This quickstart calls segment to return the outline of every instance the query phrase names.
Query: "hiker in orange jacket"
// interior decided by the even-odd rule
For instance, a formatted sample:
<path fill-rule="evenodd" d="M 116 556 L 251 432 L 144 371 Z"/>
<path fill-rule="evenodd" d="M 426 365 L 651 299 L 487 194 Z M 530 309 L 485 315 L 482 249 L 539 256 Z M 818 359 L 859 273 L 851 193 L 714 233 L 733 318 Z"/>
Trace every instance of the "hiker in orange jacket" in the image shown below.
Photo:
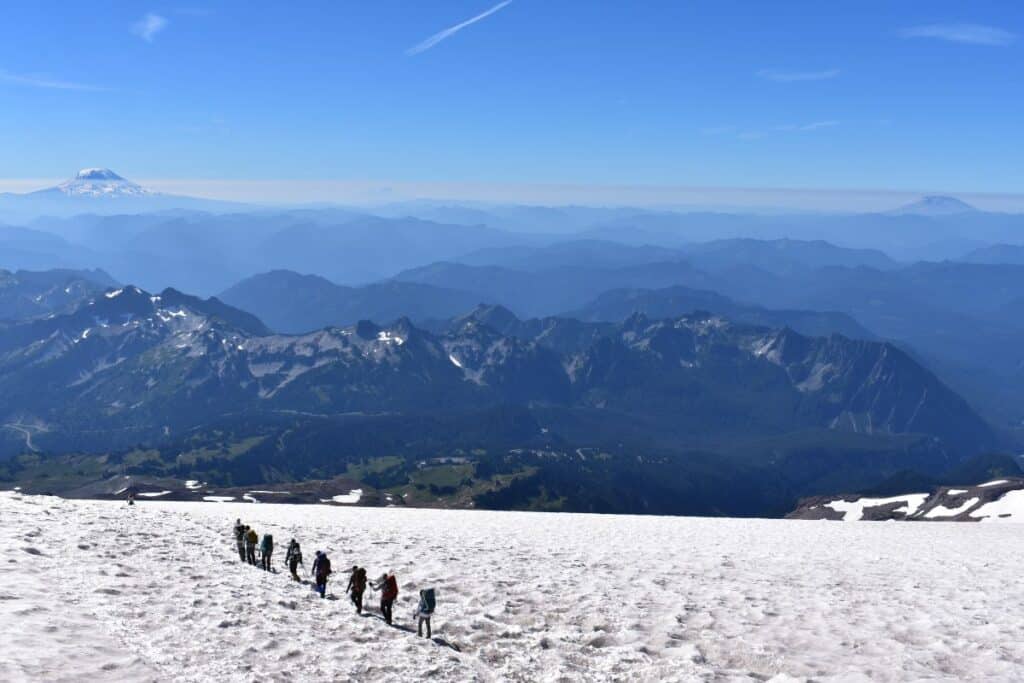
<path fill-rule="evenodd" d="M 380 577 L 380 579 L 372 586 L 377 590 L 381 591 L 380 607 L 381 612 L 387 624 L 392 624 L 392 615 L 393 605 L 399 594 L 399 590 L 397 580 L 393 571 L 390 571 Z"/>

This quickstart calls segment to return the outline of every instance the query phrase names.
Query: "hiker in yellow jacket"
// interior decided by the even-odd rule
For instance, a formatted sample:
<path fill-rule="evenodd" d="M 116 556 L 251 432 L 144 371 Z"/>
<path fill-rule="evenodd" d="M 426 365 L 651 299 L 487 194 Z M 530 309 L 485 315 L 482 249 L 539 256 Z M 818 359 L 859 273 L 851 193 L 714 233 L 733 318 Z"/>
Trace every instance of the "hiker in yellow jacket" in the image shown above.
<path fill-rule="evenodd" d="M 246 558 L 247 562 L 253 565 L 257 564 L 255 552 L 259 537 L 256 531 L 248 526 L 245 535 L 245 542 Z"/>

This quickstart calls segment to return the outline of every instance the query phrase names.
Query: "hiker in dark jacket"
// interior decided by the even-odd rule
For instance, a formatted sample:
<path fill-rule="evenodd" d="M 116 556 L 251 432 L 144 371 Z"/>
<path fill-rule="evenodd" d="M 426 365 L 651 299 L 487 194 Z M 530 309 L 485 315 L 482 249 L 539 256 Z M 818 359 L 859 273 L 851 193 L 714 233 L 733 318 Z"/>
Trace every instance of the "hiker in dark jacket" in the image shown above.
<path fill-rule="evenodd" d="M 246 532 L 246 528 L 238 518 L 234 527 L 234 532 L 238 553 L 241 561 L 246 562 L 245 541 L 244 537 Z"/>
<path fill-rule="evenodd" d="M 363 598 L 367 583 L 366 570 L 357 566 L 353 566 L 347 589 L 353 603 L 357 609 L 357 613 L 361 615 Z"/>
<path fill-rule="evenodd" d="M 320 594 L 321 598 L 325 597 L 327 581 L 331 571 L 331 566 L 330 561 L 325 553 L 321 551 L 316 551 L 316 558 L 313 565 L 312 571 L 315 581 L 316 591 Z"/>
<path fill-rule="evenodd" d="M 246 526 L 245 543 L 246 561 L 250 564 L 255 565 L 257 564 L 255 552 L 259 537 L 255 530 L 250 527 Z"/>
<path fill-rule="evenodd" d="M 266 571 L 271 571 L 271 559 L 274 546 L 272 534 L 267 533 L 263 537 L 260 547 L 261 551 L 261 567 Z"/>
<path fill-rule="evenodd" d="M 286 553 L 285 562 L 289 569 L 292 576 L 295 581 L 302 581 L 297 573 L 297 567 L 303 563 L 301 551 L 299 543 L 295 539 L 291 539 Z"/>
<path fill-rule="evenodd" d="M 380 606 L 381 612 L 387 624 L 392 625 L 392 615 L 393 605 L 398 596 L 399 591 L 397 581 L 393 571 L 389 572 L 381 576 L 374 586 L 375 590 L 381 590 Z"/>
<path fill-rule="evenodd" d="M 431 622 L 431 618 L 436 605 L 434 589 L 419 590 L 420 597 L 417 609 L 414 616 L 418 623 L 417 631 L 419 636 L 423 637 L 423 626 L 426 625 L 426 636 L 428 639 L 432 637 Z"/>

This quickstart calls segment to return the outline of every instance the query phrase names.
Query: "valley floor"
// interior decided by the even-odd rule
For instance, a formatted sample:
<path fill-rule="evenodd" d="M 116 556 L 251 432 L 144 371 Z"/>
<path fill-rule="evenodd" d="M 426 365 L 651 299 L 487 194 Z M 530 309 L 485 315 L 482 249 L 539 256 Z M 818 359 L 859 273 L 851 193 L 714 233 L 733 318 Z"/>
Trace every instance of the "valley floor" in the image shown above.
<path fill-rule="evenodd" d="M 1024 539 L 1017 524 L 863 523 L 574 515 L 141 501 L 132 509 L 121 503 L 67 500 L 0 493 L 0 680 L 156 680 L 163 681 L 336 680 L 759 680 L 1020 680 L 1024 675 L 1024 585 L 1018 572 Z M 394 568 L 402 588 L 393 629 L 378 618 L 376 608 L 359 618 L 345 598 L 345 568 L 355 563 L 369 567 L 371 577 Z M 302 542 L 308 570 L 315 549 L 327 549 L 337 572 L 328 588 L 337 599 L 323 600 L 289 578 L 283 567 L 283 547 L 292 535 Z M 238 516 L 277 539 L 276 575 L 239 563 L 230 529 Z M 438 590 L 433 642 L 417 638 L 411 615 L 418 587 Z"/>

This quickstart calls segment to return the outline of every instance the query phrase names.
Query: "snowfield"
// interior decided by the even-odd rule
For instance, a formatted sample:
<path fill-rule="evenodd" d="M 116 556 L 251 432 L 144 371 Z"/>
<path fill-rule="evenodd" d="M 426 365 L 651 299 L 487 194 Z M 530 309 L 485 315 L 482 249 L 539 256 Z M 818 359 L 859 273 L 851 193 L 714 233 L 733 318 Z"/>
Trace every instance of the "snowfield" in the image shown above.
<path fill-rule="evenodd" d="M 687 680 L 1022 680 L 1024 674 L 1024 584 L 1018 575 L 1024 540 L 1016 525 L 869 523 L 608 516 L 226 503 L 179 503 L 148 499 L 134 505 L 2 494 L 0 500 L 0 680 L 90 681 L 439 680 L 468 681 Z M 359 618 L 343 594 L 346 566 L 367 565 L 371 577 L 394 568 L 402 588 L 392 629 L 373 610 Z M 292 535 L 302 542 L 308 572 L 315 549 L 327 549 L 337 572 L 328 588 L 337 599 L 319 600 L 308 586 L 292 582 L 282 567 L 284 546 Z M 275 575 L 239 563 L 230 529 L 236 517 L 276 536 Z M 418 587 L 436 587 L 439 596 L 432 641 L 416 638 L 411 613 Z"/>

